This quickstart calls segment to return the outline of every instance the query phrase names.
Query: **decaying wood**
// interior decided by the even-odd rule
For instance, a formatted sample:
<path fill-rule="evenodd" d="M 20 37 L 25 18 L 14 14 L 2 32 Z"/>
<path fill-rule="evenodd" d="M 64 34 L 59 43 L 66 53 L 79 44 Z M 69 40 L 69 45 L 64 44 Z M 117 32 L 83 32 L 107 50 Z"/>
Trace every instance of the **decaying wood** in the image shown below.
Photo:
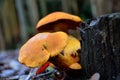
<path fill-rule="evenodd" d="M 80 33 L 82 29 L 81 37 L 82 35 L 82 46 L 81 59 L 81 63 L 83 66 L 85 70 L 87 75 L 85 76 L 89 77 L 96 72 L 100 73 L 100 80 L 116 80 L 116 75 L 117 77 L 120 73 L 120 13 L 113 13 L 115 14 L 110 14 L 98 17 L 94 19 L 88 20 L 85 22 L 88 24 L 81 24 L 82 28 L 80 31 Z"/>

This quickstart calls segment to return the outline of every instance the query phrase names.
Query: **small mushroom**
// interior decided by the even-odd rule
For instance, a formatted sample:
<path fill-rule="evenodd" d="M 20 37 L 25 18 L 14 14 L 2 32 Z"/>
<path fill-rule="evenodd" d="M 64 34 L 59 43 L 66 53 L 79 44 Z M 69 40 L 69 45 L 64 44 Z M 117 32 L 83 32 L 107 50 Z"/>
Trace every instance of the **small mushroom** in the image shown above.
<path fill-rule="evenodd" d="M 61 31 L 68 32 L 69 29 L 76 29 L 76 27 L 78 27 L 81 22 L 83 22 L 79 16 L 73 15 L 68 13 L 62 12 L 54 12 L 50 14 L 41 19 L 37 24 L 36 28 L 39 32 L 48 31 L 53 31 L 51 32 L 56 31 Z"/>
<path fill-rule="evenodd" d="M 64 54 L 65 58 L 69 59 L 67 60 L 71 62 L 71 65 L 70 66 L 75 63 L 78 63 L 80 65 L 78 66 L 82 66 L 77 62 L 79 62 L 80 58 L 79 60 L 80 56 L 77 51 L 77 50 L 81 49 L 81 46 L 79 45 L 81 45 L 79 40 L 72 36 L 69 36 L 68 39 L 68 41 L 66 46 L 64 50 Z M 72 67 L 69 68 L 74 69 L 73 65 Z M 79 67 L 80 70 L 82 67 Z"/>
<path fill-rule="evenodd" d="M 34 36 L 30 39 L 22 46 L 20 50 L 18 59 L 19 61 L 20 62 L 25 65 L 29 67 L 37 67 L 42 65 L 48 61 L 50 57 L 53 57 L 59 54 L 64 48 L 67 42 L 68 37 L 66 33 L 62 32 L 56 32 L 54 33 L 38 33 L 38 34 Z"/>
<path fill-rule="evenodd" d="M 74 63 L 69 66 L 71 69 L 77 69 L 75 70 L 79 69 L 82 69 L 81 65 L 78 63 Z"/>

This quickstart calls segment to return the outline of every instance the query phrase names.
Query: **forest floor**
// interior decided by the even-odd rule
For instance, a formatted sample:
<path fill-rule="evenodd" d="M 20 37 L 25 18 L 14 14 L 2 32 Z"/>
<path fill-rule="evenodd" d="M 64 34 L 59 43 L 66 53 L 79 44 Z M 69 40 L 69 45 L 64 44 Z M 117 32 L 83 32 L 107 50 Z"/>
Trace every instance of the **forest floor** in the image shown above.
<path fill-rule="evenodd" d="M 20 63 L 19 63 L 18 59 L 19 49 L 15 50 L 3 51 L 0 52 L 0 80 L 25 80 L 28 76 L 30 72 L 31 69 L 25 66 Z M 42 79 L 47 80 L 52 80 L 56 78 L 58 79 L 58 78 L 62 79 L 63 77 L 64 76 L 60 76 L 62 75 L 58 73 L 60 72 L 55 69 L 48 67 L 47 70 L 35 77 L 34 76 L 34 80 L 44 80 Z M 29 79 L 32 80 L 32 78 Z"/>

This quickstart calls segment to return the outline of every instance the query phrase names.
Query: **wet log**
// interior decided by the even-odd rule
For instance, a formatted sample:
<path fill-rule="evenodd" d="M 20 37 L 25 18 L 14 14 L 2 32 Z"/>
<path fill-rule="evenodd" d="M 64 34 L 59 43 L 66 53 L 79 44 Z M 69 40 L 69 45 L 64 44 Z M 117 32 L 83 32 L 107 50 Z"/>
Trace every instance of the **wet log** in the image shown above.
<path fill-rule="evenodd" d="M 86 72 L 86 76 L 89 78 L 93 74 L 97 72 L 100 73 L 100 80 L 117 80 L 116 76 L 117 77 L 118 77 L 120 73 L 120 13 L 112 13 L 114 14 L 109 14 L 105 15 L 92 19 L 87 20 L 85 24 L 80 24 L 81 28 L 78 28 L 79 32 L 80 31 L 82 38 L 82 50 L 80 56 L 81 54 L 81 63 L 83 66 Z"/>

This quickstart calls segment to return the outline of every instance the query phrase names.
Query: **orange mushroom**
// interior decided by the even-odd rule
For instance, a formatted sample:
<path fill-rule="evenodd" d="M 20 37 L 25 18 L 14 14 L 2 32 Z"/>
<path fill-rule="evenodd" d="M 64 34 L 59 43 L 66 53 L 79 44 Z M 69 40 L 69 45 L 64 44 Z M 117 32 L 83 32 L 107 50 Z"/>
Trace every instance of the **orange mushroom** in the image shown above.
<path fill-rule="evenodd" d="M 18 59 L 19 61 L 20 62 L 29 67 L 35 67 L 40 66 L 47 62 L 51 56 L 52 57 L 53 57 L 59 54 L 64 48 L 66 46 L 68 37 L 66 33 L 62 32 L 57 32 L 55 33 L 39 33 L 33 37 L 24 44 L 20 50 Z"/>
<path fill-rule="evenodd" d="M 76 29 L 76 27 L 78 27 L 81 22 L 83 22 L 79 16 L 78 18 L 78 16 L 63 12 L 54 12 L 50 14 L 41 19 L 38 23 L 36 27 L 36 28 L 39 32 L 48 31 L 61 31 L 68 32 L 69 29 Z"/>
<path fill-rule="evenodd" d="M 80 64 L 78 63 L 80 59 L 80 56 L 77 51 L 80 49 L 81 49 L 81 45 L 79 40 L 72 36 L 69 36 L 68 39 L 68 41 L 66 46 L 64 50 L 63 49 L 65 58 L 69 59 L 67 60 L 71 62 L 71 65 L 69 67 L 72 69 L 78 69 L 79 68 L 80 70 L 82 68 Z M 76 68 L 76 67 L 77 67 L 77 68 Z"/>
<path fill-rule="evenodd" d="M 82 69 L 81 65 L 78 63 L 74 63 L 69 66 L 71 69 L 77 69 L 75 70 L 79 69 Z"/>

